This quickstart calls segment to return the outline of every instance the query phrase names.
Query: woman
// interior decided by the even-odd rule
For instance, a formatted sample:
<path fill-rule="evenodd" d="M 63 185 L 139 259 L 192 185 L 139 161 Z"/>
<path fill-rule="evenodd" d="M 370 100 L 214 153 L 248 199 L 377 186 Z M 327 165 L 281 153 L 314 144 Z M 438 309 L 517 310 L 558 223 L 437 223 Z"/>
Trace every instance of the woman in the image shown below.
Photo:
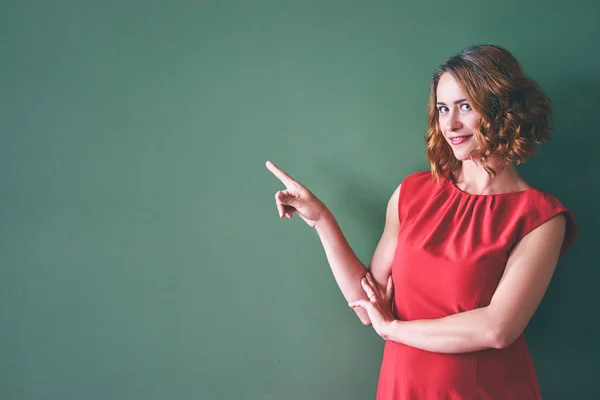
<path fill-rule="evenodd" d="M 448 59 L 435 73 L 431 84 L 426 149 L 432 171 L 417 172 L 406 177 L 393 193 L 387 206 L 385 228 L 367 270 L 353 253 L 330 211 L 317 197 L 270 162 L 266 165 L 287 187 L 274 196 L 280 217 L 290 218 L 295 213 L 318 232 L 334 276 L 343 294 L 364 324 L 369 325 L 386 341 L 376 397 L 381 400 L 416 399 L 540 399 L 541 395 L 532 359 L 522 333 L 546 292 L 558 260 L 574 242 L 577 227 L 573 215 L 554 197 L 530 186 L 518 173 L 515 166 L 534 154 L 534 144 L 549 139 L 550 102 L 534 81 L 525 76 L 519 64 L 510 52 L 497 46 L 486 45 L 471 47 Z"/>

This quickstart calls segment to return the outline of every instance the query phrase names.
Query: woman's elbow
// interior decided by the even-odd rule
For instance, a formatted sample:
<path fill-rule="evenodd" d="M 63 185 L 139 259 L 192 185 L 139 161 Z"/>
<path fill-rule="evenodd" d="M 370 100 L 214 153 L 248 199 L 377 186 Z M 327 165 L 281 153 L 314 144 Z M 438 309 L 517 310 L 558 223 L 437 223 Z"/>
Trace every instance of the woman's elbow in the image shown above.
<path fill-rule="evenodd" d="M 522 332 L 517 332 L 513 330 L 507 328 L 494 330 L 491 335 L 490 347 L 496 349 L 505 349 L 511 345 L 515 342 Z"/>
<path fill-rule="evenodd" d="M 364 309 L 360 308 L 356 308 L 354 311 L 363 325 L 367 326 L 371 326 L 372 324 L 369 317 L 367 312 Z"/>

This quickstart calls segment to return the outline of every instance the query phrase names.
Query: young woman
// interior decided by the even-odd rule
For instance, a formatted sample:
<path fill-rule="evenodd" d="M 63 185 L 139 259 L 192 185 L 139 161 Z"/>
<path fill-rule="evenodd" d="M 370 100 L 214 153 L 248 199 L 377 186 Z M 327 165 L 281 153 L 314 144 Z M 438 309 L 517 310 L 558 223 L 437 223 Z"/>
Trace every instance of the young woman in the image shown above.
<path fill-rule="evenodd" d="M 574 242 L 577 226 L 573 215 L 556 198 L 528 185 L 514 167 L 534 154 L 534 144 L 549 139 L 550 101 L 534 81 L 526 76 L 511 53 L 497 45 L 472 46 L 445 61 L 435 73 L 431 84 L 426 151 L 432 170 L 414 173 L 406 177 L 393 193 L 387 206 L 385 228 L 367 270 L 357 258 L 344 237 L 331 212 L 313 193 L 270 162 L 266 166 L 287 188 L 275 194 L 279 216 L 290 218 L 295 213 L 318 232 L 334 276 L 343 294 L 362 322 L 371 326 L 386 341 L 376 397 L 380 400 L 473 399 L 541 399 L 536 372 L 523 332 L 545 293 L 559 258 Z"/>

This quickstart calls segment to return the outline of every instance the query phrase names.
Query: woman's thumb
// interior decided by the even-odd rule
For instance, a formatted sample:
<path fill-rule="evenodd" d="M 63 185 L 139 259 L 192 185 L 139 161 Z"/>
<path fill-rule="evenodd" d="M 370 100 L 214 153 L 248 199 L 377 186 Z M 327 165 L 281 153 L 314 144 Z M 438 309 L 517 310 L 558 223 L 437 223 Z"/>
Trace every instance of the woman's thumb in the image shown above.
<path fill-rule="evenodd" d="M 278 201 L 285 205 L 294 206 L 295 201 L 296 197 L 291 194 L 286 190 L 284 191 L 280 191 L 277 193 L 277 197 Z"/>

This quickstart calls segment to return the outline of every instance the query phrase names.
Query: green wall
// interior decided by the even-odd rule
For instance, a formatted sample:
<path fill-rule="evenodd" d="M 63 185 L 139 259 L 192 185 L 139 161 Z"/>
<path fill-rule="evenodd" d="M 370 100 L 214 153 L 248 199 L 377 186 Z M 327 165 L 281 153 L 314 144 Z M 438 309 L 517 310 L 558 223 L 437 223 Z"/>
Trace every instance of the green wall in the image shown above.
<path fill-rule="evenodd" d="M 383 343 L 371 329 L 362 326 L 337 289 L 316 235 L 299 219 L 280 221 L 272 197 L 281 186 L 263 165 L 269 158 L 313 190 L 333 211 L 358 256 L 367 263 L 381 232 L 387 198 L 406 174 L 428 167 L 424 152 L 425 112 L 429 81 L 434 69 L 448 56 L 471 44 L 492 43 L 508 47 L 552 97 L 556 111 L 554 140 L 520 170 L 532 185 L 551 192 L 573 210 L 580 223 L 580 236 L 569 254 L 562 260 L 547 295 L 527 332 L 545 399 L 591 399 L 600 392 L 597 363 L 600 355 L 597 290 L 600 271 L 595 245 L 600 223 L 596 206 L 600 192 L 597 121 L 600 87 L 600 6 L 594 1 L 489 1 L 216 1 L 0 1 L 0 399 L 373 399 Z"/>

